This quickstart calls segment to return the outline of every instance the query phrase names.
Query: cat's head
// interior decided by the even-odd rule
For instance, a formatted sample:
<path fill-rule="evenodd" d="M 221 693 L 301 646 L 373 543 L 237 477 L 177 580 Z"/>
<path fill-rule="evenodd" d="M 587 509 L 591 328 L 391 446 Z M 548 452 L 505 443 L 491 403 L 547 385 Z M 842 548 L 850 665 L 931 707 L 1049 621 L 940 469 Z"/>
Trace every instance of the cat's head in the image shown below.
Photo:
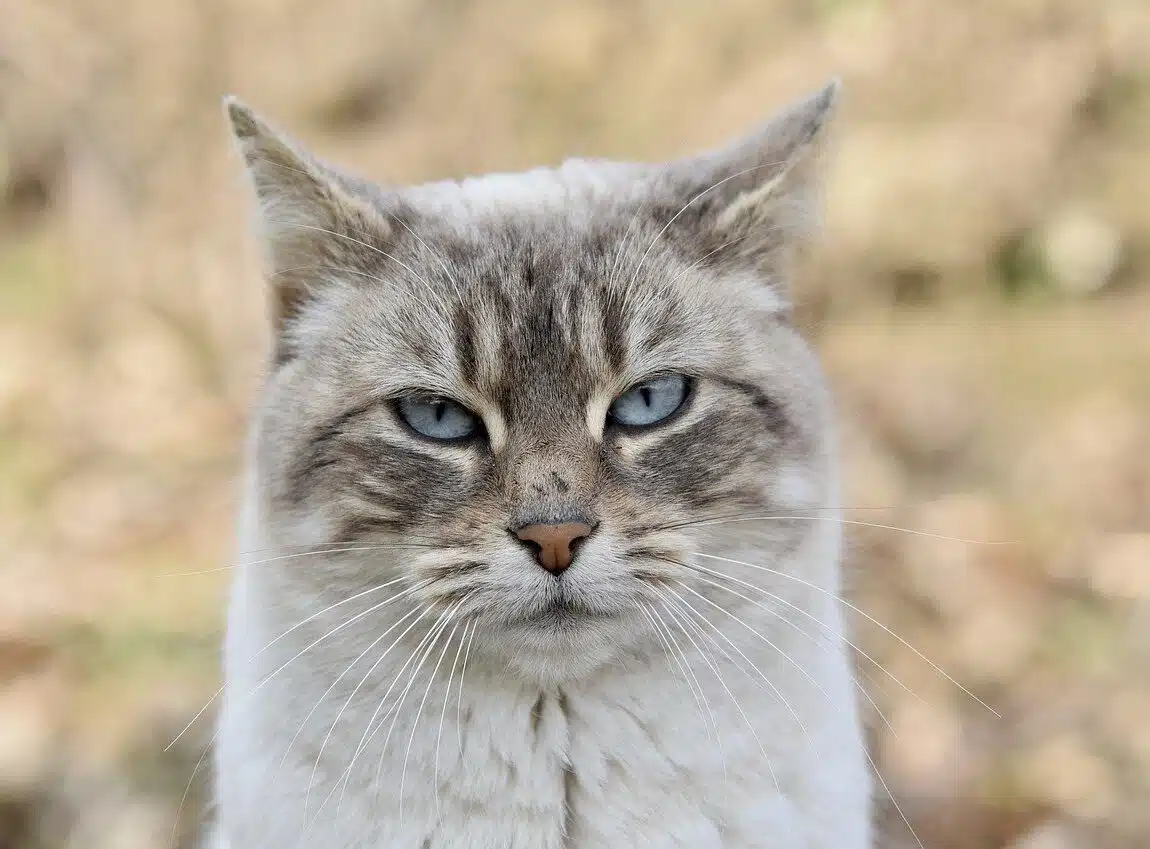
<path fill-rule="evenodd" d="M 758 555 L 781 558 L 799 546 L 816 522 L 725 521 L 809 513 L 833 499 L 822 379 L 809 351 L 788 321 L 787 258 L 812 221 L 816 152 L 838 89 L 834 84 L 725 149 L 660 166 L 574 160 L 554 169 L 397 189 L 374 186 L 321 163 L 232 100 L 227 109 L 255 187 L 275 309 L 275 355 L 255 427 L 255 494 L 265 547 L 302 552 L 329 545 L 341 553 L 285 559 L 275 566 L 295 591 L 319 605 L 400 576 L 413 604 L 453 609 L 471 625 L 474 641 L 528 674 L 555 677 L 585 674 L 657 627 L 660 610 L 688 588 L 718 594 L 695 556 L 722 535 L 753 540 Z"/>

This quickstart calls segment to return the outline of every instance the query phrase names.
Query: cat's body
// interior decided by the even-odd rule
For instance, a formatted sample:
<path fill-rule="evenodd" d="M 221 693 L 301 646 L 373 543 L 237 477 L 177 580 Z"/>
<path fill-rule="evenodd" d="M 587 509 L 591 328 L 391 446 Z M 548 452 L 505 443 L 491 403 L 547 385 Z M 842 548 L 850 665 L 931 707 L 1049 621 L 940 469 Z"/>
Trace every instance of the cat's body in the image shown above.
<path fill-rule="evenodd" d="M 233 849 L 614 849 L 633 846 L 732 849 L 867 849 L 870 844 L 868 773 L 839 605 L 838 484 L 828 401 L 814 358 L 784 318 L 783 256 L 801 213 L 808 147 L 826 118 L 830 89 L 731 150 L 667 167 L 572 162 L 561 169 L 449 183 L 389 194 L 329 171 L 234 105 L 231 113 L 264 206 L 279 318 L 278 355 L 253 432 L 240 538 L 244 562 L 231 601 L 217 767 L 220 843 Z"/>

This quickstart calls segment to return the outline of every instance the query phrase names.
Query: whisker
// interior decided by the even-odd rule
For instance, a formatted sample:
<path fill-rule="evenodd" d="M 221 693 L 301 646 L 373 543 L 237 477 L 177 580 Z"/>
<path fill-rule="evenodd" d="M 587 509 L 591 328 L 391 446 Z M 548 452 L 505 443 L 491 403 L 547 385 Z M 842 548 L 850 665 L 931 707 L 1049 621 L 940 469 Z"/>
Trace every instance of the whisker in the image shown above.
<path fill-rule="evenodd" d="M 442 545 L 446 547 L 452 547 L 452 543 L 445 543 L 443 537 L 403 531 L 402 539 L 372 543 L 362 538 L 343 540 L 325 540 L 321 542 L 307 543 L 291 543 L 279 544 L 265 548 L 251 549 L 236 552 L 237 556 L 242 557 L 273 551 L 289 551 L 295 549 L 308 549 L 374 544 L 406 544 L 411 541 L 433 545 Z"/>
<path fill-rule="evenodd" d="M 214 702 L 224 691 L 225 687 L 221 685 L 203 706 L 199 710 L 193 717 L 165 747 L 162 751 L 166 753 L 172 749 L 195 724 Z"/>
<path fill-rule="evenodd" d="M 162 573 L 156 577 L 182 577 L 223 572 L 235 569 L 265 565 L 289 559 L 340 553 L 394 549 L 405 549 L 409 548 L 432 549 L 438 546 L 415 543 L 389 543 L 370 545 L 322 549 L 310 551 L 292 553 L 254 561 L 236 563 L 225 566 L 201 570 L 171 573 Z"/>
<path fill-rule="evenodd" d="M 834 593 L 796 576 L 792 575 L 760 565 L 700 552 L 691 552 L 695 556 L 700 556 L 706 558 L 757 569 L 773 575 L 791 580 L 816 591 L 834 600 L 860 615 L 895 639 L 925 662 L 952 684 L 995 716 L 1001 719 L 1001 714 L 981 699 L 950 675 L 936 663 L 891 629 L 850 602 Z"/>
<path fill-rule="evenodd" d="M 433 605 L 427 604 L 421 611 L 418 617 L 405 628 L 376 660 L 345 702 L 343 706 L 330 727 L 322 743 L 314 763 L 305 798 L 303 819 L 306 822 L 311 793 L 322 757 L 324 751 L 333 733 L 335 728 L 347 707 L 353 699 L 358 691 L 391 651 L 400 644 L 406 635 L 418 625 L 433 609 Z M 350 770 L 354 763 L 354 756 L 348 768 L 350 777 Z M 445 611 L 437 621 L 442 621 L 446 615 Z M 357 745 L 356 756 L 359 754 L 359 748 Z M 400 671 L 401 674 L 406 665 L 406 663 Z M 318 821 L 319 811 L 317 811 L 316 817 Z M 432 631 L 436 627 L 433 624 Z M 393 676 L 393 687 L 395 679 Z M 334 793 L 334 785 L 332 789 Z"/>
<path fill-rule="evenodd" d="M 423 238 L 418 235 L 401 217 L 388 211 L 388 214 L 422 245 L 439 263 L 459 300 L 461 303 L 463 300 L 463 294 L 456 279 L 449 270 L 446 263 L 442 257 L 441 253 L 432 249 Z"/>
<path fill-rule="evenodd" d="M 452 683 L 469 631 L 474 628 L 476 622 L 472 621 L 465 626 L 463 634 L 461 634 L 459 644 L 449 673 L 447 688 L 445 693 L 437 732 L 433 774 L 434 778 L 436 808 L 437 816 L 440 811 L 439 776 L 440 755 L 442 736 L 446 712 L 452 689 Z M 459 686 L 462 687 L 462 679 Z"/>
<path fill-rule="evenodd" d="M 688 688 L 694 700 L 706 733 L 709 738 L 712 732 L 711 728 L 707 723 L 707 717 L 704 713 L 704 706 L 687 675 L 686 671 L 678 656 L 674 654 L 671 648 L 671 644 L 663 633 L 659 624 L 652 614 L 649 604 L 641 603 L 640 608 L 651 624 L 660 641 L 668 659 L 669 668 L 675 669 L 671 665 L 672 661 L 678 666 L 680 678 Z"/>
<path fill-rule="evenodd" d="M 426 646 L 430 647 L 434 639 L 438 636 L 439 630 L 447 621 L 455 608 L 445 609 L 419 641 L 404 663 L 393 676 L 387 690 L 379 701 L 369 720 L 347 767 L 337 780 L 317 811 L 313 824 L 318 821 L 319 815 L 330 800 L 336 789 L 342 782 L 342 786 L 336 811 L 337 816 L 342 807 L 342 802 L 356 761 L 390 713 L 384 715 L 376 729 L 372 731 L 372 726 L 403 674 Z"/>
<path fill-rule="evenodd" d="M 695 649 L 698 655 L 709 667 L 741 716 L 759 747 L 766 766 L 772 777 L 777 789 L 781 792 L 780 786 L 769 757 L 766 753 L 758 734 L 733 692 L 726 683 L 717 667 L 705 653 L 688 631 L 682 624 L 673 608 L 664 599 L 661 603 L 668 614 Z M 726 775 L 726 765 L 724 761 L 724 769 Z"/>
<path fill-rule="evenodd" d="M 685 651 L 675 638 L 674 633 L 667 623 L 659 613 L 657 608 L 652 604 L 650 608 L 651 613 L 664 629 L 669 640 L 682 659 L 683 664 L 689 677 L 693 680 L 700 697 L 710 719 L 716 745 L 723 763 L 724 775 L 727 775 L 727 767 L 724 747 L 723 747 L 717 719 L 699 679 L 688 659 Z"/>
<path fill-rule="evenodd" d="M 728 240 L 704 254 L 698 259 L 685 268 L 672 282 L 671 285 L 675 285 L 686 277 L 691 272 L 700 266 L 709 258 L 720 251 L 742 240 L 742 237 L 734 239 Z"/>
<path fill-rule="evenodd" d="M 816 680 L 784 651 L 769 639 L 732 612 L 703 595 L 682 581 L 675 581 L 683 588 L 734 620 L 776 652 L 802 675 L 826 697 L 831 698 L 825 690 Z M 754 600 L 734 591 L 728 590 L 754 605 Z M 742 655 L 738 647 L 731 643 L 732 647 Z M 726 636 L 719 629 L 718 633 L 730 642 Z M 667 591 L 678 597 L 668 586 Z M 688 609 L 695 609 L 687 604 Z"/>
<path fill-rule="evenodd" d="M 774 683 L 755 665 L 735 643 L 706 617 L 669 587 L 665 589 L 680 602 L 684 608 L 706 623 L 736 651 L 759 675 L 782 705 L 786 708 L 809 742 L 810 738 L 805 725 L 789 702 Z M 696 592 L 681 581 L 677 583 L 725 613 L 763 641 L 792 665 L 802 674 L 830 701 L 830 695 L 786 653 L 738 617 Z M 728 653 L 711 638 L 719 650 L 734 664 L 733 660 Z"/>
<path fill-rule="evenodd" d="M 853 682 L 855 686 L 877 714 L 892 737 L 897 740 L 899 737 L 892 724 L 881 708 L 857 676 L 853 676 Z M 870 680 L 870 676 L 863 673 L 864 677 Z"/>
<path fill-rule="evenodd" d="M 895 808 L 906 827 L 915 841 L 919 849 L 925 849 L 924 845 L 905 814 L 891 790 L 873 758 L 864 746 L 863 751 L 875 775 L 878 779 L 888 797 Z"/>
<path fill-rule="evenodd" d="M 362 597 L 406 580 L 401 577 L 375 586 L 328 606 L 287 629 L 272 640 L 257 652 L 253 657 L 257 658 L 282 639 L 309 622 L 336 608 Z M 223 693 L 225 686 L 221 686 L 187 724 L 163 750 L 165 752 L 169 751 L 184 735 L 208 709 L 213 702 Z M 420 581 L 410 589 L 415 590 L 426 586 L 429 581 Z M 400 597 L 408 591 L 389 597 L 388 601 Z M 379 608 L 378 606 L 369 609 L 365 614 Z"/>
<path fill-rule="evenodd" d="M 311 643 L 266 677 L 256 685 L 246 698 L 248 700 L 293 662 L 312 648 L 350 625 L 356 621 L 397 599 L 392 597 L 379 603 L 346 621 Z"/>
<path fill-rule="evenodd" d="M 820 640 L 818 636 L 803 629 L 780 612 L 766 607 L 759 602 L 747 598 L 750 603 L 771 614 L 804 637 L 808 639 L 817 647 L 828 653 L 832 648 L 832 644 L 824 638 Z M 863 685 L 856 677 L 852 676 L 852 682 L 877 713 L 890 732 L 897 738 L 893 728 L 885 714 Z M 725 590 L 731 591 L 727 587 L 710 580 L 703 578 L 704 582 Z M 866 675 L 865 670 L 858 670 Z"/>
<path fill-rule="evenodd" d="M 420 612 L 421 608 L 416 608 L 404 615 L 369 644 L 345 669 L 331 684 L 304 719 L 286 749 L 270 782 L 274 785 L 276 775 L 285 762 L 295 742 L 315 712 L 337 685 L 351 669 L 393 631 L 408 619 Z M 336 717 L 332 730 L 338 722 L 348 704 L 379 663 L 378 659 L 355 689 Z M 420 616 L 416 622 L 432 608 L 429 604 L 423 608 Z M 395 646 L 394 642 L 379 658 L 380 661 Z M 321 745 L 320 758 L 325 747 Z M 328 740 L 325 736 L 324 745 Z"/>
<path fill-rule="evenodd" d="M 688 528 L 704 522 L 712 522 L 718 525 L 727 520 L 749 519 L 762 520 L 773 518 L 787 519 L 800 518 L 807 514 L 831 513 L 836 515 L 843 512 L 878 511 L 890 511 L 897 508 L 890 506 L 884 507 L 880 506 L 844 508 L 830 506 L 824 507 L 812 507 L 803 507 L 802 513 L 797 510 L 787 513 L 781 513 L 777 516 L 759 516 L 755 514 L 749 514 L 745 509 L 736 511 L 712 514 L 696 519 L 683 520 L 645 527 L 644 530 L 655 532 Z"/>
<path fill-rule="evenodd" d="M 715 189 L 735 178 L 766 168 L 786 164 L 782 161 L 767 162 L 729 175 L 709 186 L 686 202 L 665 224 L 656 235 L 642 256 L 628 284 L 628 288 L 633 285 L 646 259 L 651 251 L 666 232 L 683 213 L 696 202 Z"/>
<path fill-rule="evenodd" d="M 620 269 L 620 261 L 623 257 L 628 256 L 627 250 L 632 235 L 632 231 L 635 224 L 639 219 L 641 214 L 647 207 L 646 201 L 637 205 L 635 210 L 629 222 L 622 241 L 614 259 L 611 270 L 607 278 L 607 290 L 612 289 L 616 280 L 616 275 Z"/>
<path fill-rule="evenodd" d="M 401 778 L 399 792 L 400 820 L 402 824 L 404 812 L 404 796 L 407 766 L 415 736 L 418 728 L 418 724 L 432 688 L 435 682 L 435 678 L 450 647 L 452 641 L 459 627 L 457 622 L 452 628 L 444 644 L 443 649 L 429 677 L 429 681 L 424 694 L 416 711 L 412 729 L 405 752 L 403 764 L 401 771 Z M 438 773 L 433 776 L 433 782 L 438 798 Z M 448 684 L 448 692 L 444 696 L 445 706 L 450 688 L 450 678 Z"/>
<path fill-rule="evenodd" d="M 215 740 L 215 735 L 204 747 L 194 767 L 182 794 L 174 816 L 173 825 L 169 840 L 169 849 L 176 849 L 179 826 L 183 809 L 186 803 L 196 776 L 210 751 Z"/>
<path fill-rule="evenodd" d="M 980 540 L 946 535 L 886 524 L 826 516 L 816 516 L 793 514 L 781 514 L 777 515 L 743 516 L 733 518 L 696 520 L 658 527 L 656 530 L 674 530 L 691 527 L 692 528 L 757 521 L 778 520 L 799 520 L 817 522 L 828 522 L 851 526 L 858 526 L 904 533 L 910 535 L 972 545 L 989 546 L 998 546 L 1015 545 L 1016 541 L 1006 540 Z"/>
<path fill-rule="evenodd" d="M 784 605 L 811 620 L 832 638 L 843 642 L 882 672 L 907 693 L 919 701 L 924 702 L 922 698 L 878 661 L 844 635 L 839 633 L 805 610 L 784 598 L 765 589 L 722 572 L 709 569 L 700 565 L 664 558 L 668 562 L 678 565 L 693 571 L 715 576 L 721 579 L 733 582 L 766 596 L 772 600 Z M 776 616 L 780 616 L 779 612 L 759 602 L 751 602 L 761 609 Z M 719 588 L 730 591 L 725 585 L 714 584 Z"/>
<path fill-rule="evenodd" d="M 467 645 L 464 655 L 463 664 L 461 671 L 459 689 L 457 697 L 457 724 L 458 746 L 459 755 L 462 759 L 463 753 L 463 735 L 462 708 L 464 684 L 474 637 L 478 626 L 477 620 L 473 625 L 471 632 L 468 638 Z"/>
<path fill-rule="evenodd" d="M 402 708 L 407 696 L 414 684 L 420 671 L 451 621 L 451 618 L 464 603 L 461 601 L 445 612 L 447 617 L 440 623 L 436 624 L 434 637 L 429 641 L 419 660 L 408 677 L 408 681 L 393 708 L 392 721 L 381 747 L 373 785 L 378 793 L 381 781 L 382 769 L 389 742 L 398 722 Z M 398 800 L 402 816 L 403 806 L 403 799 L 401 794 Z M 348 784 L 345 780 L 344 790 Z M 418 722 L 418 713 L 415 721 Z M 337 813 L 340 808 L 337 804 Z"/>

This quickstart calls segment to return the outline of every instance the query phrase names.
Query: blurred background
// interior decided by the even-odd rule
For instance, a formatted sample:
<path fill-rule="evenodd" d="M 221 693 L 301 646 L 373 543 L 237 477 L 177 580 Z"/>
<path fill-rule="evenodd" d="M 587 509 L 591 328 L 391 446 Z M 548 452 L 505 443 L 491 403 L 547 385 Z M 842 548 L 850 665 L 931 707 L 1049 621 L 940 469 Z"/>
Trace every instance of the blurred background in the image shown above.
<path fill-rule="evenodd" d="M 1142 0 L 585 0 L 555 4 L 522 0 L 118 0 L 5 0 L 0 26 L 0 849 L 145 849 L 186 846 L 205 809 L 206 784 L 192 772 L 211 733 L 211 708 L 171 750 L 163 749 L 216 689 L 226 570 L 230 556 L 239 444 L 264 360 L 264 298 L 241 177 L 218 102 L 233 91 L 328 158 L 385 181 L 407 182 L 555 162 L 572 155 L 664 159 L 718 143 L 837 74 L 847 83 L 828 172 L 826 233 L 795 286 L 803 323 L 820 348 L 841 402 L 851 519 L 1006 545 L 967 543 L 858 525 L 850 527 L 850 597 L 1001 712 L 996 718 L 882 630 L 857 617 L 859 642 L 918 694 L 911 696 L 865 662 L 859 676 L 883 714 L 872 711 L 874 761 L 929 849 L 1136 849 L 1150 846 L 1150 130 L 1150 4 Z M 881 814 L 885 848 L 917 845 L 887 799 Z"/>

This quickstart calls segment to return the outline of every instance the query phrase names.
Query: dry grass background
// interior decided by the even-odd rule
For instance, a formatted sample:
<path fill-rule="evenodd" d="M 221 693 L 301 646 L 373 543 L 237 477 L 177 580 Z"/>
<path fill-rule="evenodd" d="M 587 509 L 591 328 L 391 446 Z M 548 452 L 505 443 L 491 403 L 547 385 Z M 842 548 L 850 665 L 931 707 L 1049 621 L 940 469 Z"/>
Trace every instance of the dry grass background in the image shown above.
<path fill-rule="evenodd" d="M 0 848 L 138 849 L 169 846 L 177 803 L 210 729 L 204 722 L 167 754 L 162 747 L 214 690 L 226 572 L 163 578 L 228 562 L 237 454 L 264 347 L 263 300 L 239 176 L 217 103 L 233 90 L 326 155 L 386 181 L 411 181 L 548 162 L 579 154 L 655 159 L 710 145 L 753 124 L 787 100 L 840 73 L 848 86 L 828 176 L 826 237 L 797 286 L 804 321 L 818 341 L 842 403 L 853 519 L 1010 545 L 967 544 L 860 526 L 851 528 L 852 598 L 1003 713 L 993 717 L 881 629 L 856 620 L 866 650 L 911 686 L 916 699 L 864 662 L 861 676 L 889 723 L 874 716 L 874 759 L 927 846 L 939 849 L 1150 847 L 1150 168 L 1150 4 L 1140 0 L 592 0 L 552 4 L 520 0 L 327 0 L 8 0 L 0 9 L 0 844 Z M 205 798 L 197 780 L 174 839 L 185 846 Z M 885 846 L 915 845 L 887 802 Z"/>

